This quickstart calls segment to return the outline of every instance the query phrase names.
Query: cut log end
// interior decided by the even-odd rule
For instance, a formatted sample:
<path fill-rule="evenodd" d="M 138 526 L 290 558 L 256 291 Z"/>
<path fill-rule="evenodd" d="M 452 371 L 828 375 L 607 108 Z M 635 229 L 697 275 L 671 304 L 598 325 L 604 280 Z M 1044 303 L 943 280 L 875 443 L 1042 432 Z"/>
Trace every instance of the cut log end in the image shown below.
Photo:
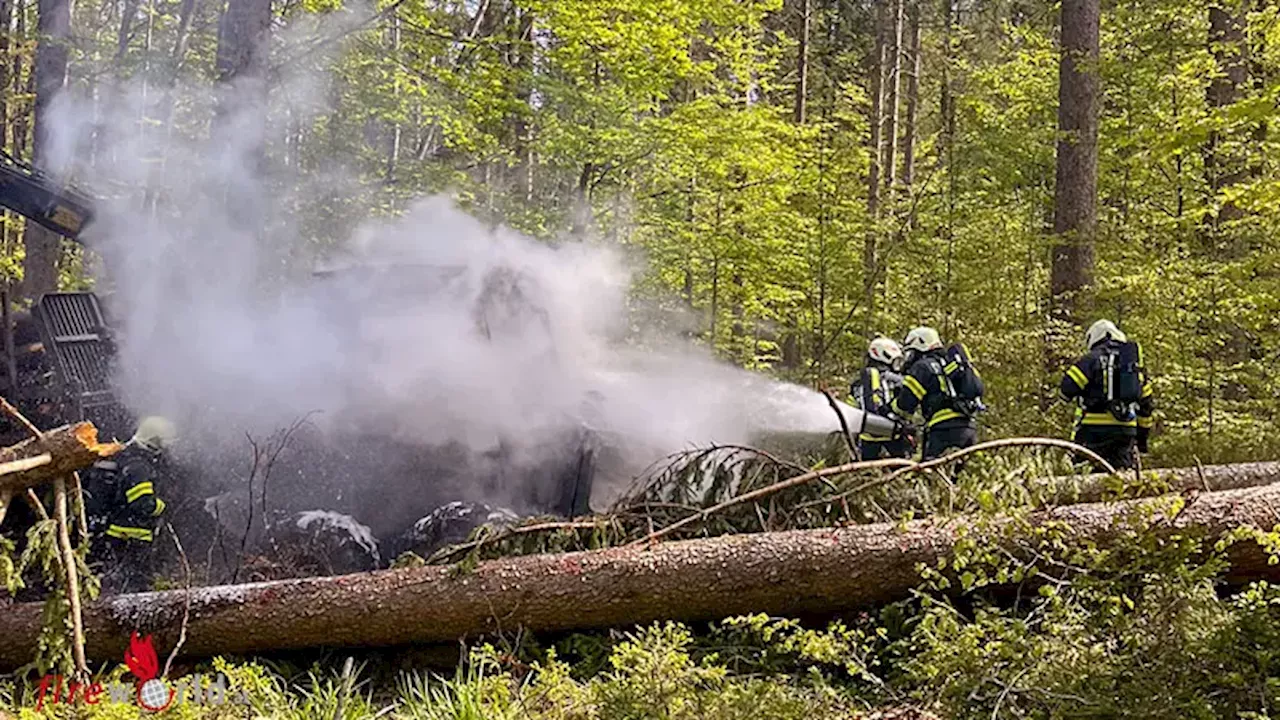
<path fill-rule="evenodd" d="M 97 461 L 114 455 L 123 449 L 123 445 L 114 441 L 100 443 L 97 428 L 89 421 L 59 427 L 42 433 L 42 437 L 29 439 L 15 445 L 0 449 L 0 465 L 7 467 L 7 472 L 0 473 L 0 490 L 25 490 L 60 477 L 65 477 L 92 464 Z M 49 456 L 49 461 L 43 462 L 35 460 L 42 456 Z M 26 465 L 12 465 L 20 461 L 32 461 Z"/>
<path fill-rule="evenodd" d="M 72 427 L 72 431 L 75 438 L 86 450 L 104 458 L 111 456 L 122 450 L 124 446 L 120 442 L 110 441 L 105 443 L 99 442 L 97 428 L 90 422 L 81 422 Z"/>

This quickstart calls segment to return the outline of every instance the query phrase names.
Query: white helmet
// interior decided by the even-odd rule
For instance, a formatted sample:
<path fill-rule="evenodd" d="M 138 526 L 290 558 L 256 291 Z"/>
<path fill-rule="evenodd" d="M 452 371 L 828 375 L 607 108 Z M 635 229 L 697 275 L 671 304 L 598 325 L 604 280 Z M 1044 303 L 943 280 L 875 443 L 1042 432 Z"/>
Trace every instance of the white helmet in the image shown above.
<path fill-rule="evenodd" d="M 942 348 L 943 344 L 937 331 L 931 327 L 921 326 L 913 329 L 907 334 L 903 344 L 904 350 L 922 353 Z"/>
<path fill-rule="evenodd" d="M 169 420 L 160 416 L 147 416 L 141 420 L 133 437 L 132 441 L 152 450 L 160 450 L 171 446 L 176 439 L 177 435 L 175 425 Z"/>
<path fill-rule="evenodd" d="M 871 342 L 868 348 L 868 358 L 892 367 L 897 367 L 903 357 L 903 351 L 897 342 L 887 337 L 881 336 Z"/>
<path fill-rule="evenodd" d="M 1086 333 L 1085 340 L 1085 351 L 1089 350 L 1102 341 L 1108 339 L 1123 343 L 1127 340 L 1125 334 L 1119 330 L 1115 324 L 1108 320 L 1103 319 L 1095 322 L 1090 326 Z"/>

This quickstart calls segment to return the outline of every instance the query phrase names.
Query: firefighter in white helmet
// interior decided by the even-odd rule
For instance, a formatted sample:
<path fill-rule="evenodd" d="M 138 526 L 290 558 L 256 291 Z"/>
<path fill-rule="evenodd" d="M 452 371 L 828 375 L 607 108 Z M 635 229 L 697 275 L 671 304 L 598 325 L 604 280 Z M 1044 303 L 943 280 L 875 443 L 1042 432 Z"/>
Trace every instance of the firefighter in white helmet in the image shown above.
<path fill-rule="evenodd" d="M 1084 355 L 1066 370 L 1060 384 L 1063 397 L 1076 403 L 1074 441 L 1092 450 L 1117 469 L 1133 467 L 1136 462 L 1136 452 L 1147 452 L 1154 411 L 1153 390 L 1143 362 L 1141 348 L 1109 320 L 1102 319 L 1093 323 L 1085 334 Z"/>
<path fill-rule="evenodd" d="M 909 418 L 918 410 L 924 421 L 923 460 L 939 457 L 949 450 L 969 447 L 977 441 L 977 414 L 986 407 L 980 401 L 984 391 L 983 382 L 970 361 L 966 350 L 959 344 L 946 348 L 936 330 L 922 325 L 910 331 L 904 341 L 906 375 L 891 409 L 900 417 Z"/>
<path fill-rule="evenodd" d="M 104 591 L 116 593 L 148 591 L 152 574 L 152 551 L 160 517 L 165 509 L 159 486 L 167 474 L 164 468 L 165 452 L 172 447 L 177 438 L 174 423 L 160 416 L 147 416 L 140 421 L 134 434 L 120 452 L 93 465 L 85 474 L 86 509 L 96 541 L 94 545 L 96 559 L 101 561 Z"/>
<path fill-rule="evenodd" d="M 895 417 L 890 407 L 902 382 L 902 374 L 904 355 L 898 343 L 890 338 L 881 336 L 873 340 L 868 347 L 866 363 L 858 379 L 851 385 L 851 393 L 854 404 L 865 413 L 883 416 L 895 421 L 899 430 L 892 436 L 878 435 L 865 430 L 858 435 L 857 444 L 862 459 L 869 460 L 884 458 L 905 458 L 912 454 L 915 436 Z"/>

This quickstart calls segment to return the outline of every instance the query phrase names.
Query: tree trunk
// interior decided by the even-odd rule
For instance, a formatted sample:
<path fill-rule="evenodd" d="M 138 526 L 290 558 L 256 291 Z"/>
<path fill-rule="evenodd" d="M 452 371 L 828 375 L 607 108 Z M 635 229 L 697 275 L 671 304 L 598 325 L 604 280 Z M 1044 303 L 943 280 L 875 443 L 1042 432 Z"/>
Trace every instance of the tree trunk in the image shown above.
<path fill-rule="evenodd" d="M 26 153 L 28 138 L 28 114 L 22 105 L 15 101 L 11 111 L 12 123 L 12 141 L 9 149 L 14 156 L 21 157 Z M 19 92 L 22 82 L 24 62 L 24 53 L 13 52 L 11 66 L 11 83 L 15 94 Z M 15 38 L 25 38 L 27 33 L 27 13 L 25 7 L 15 1 Z M 29 73 L 27 80 L 26 92 L 34 95 L 35 73 Z"/>
<path fill-rule="evenodd" d="M 7 150 L 9 134 L 9 104 L 11 79 L 10 64 L 13 13 L 15 0 L 0 0 L 0 150 Z"/>
<path fill-rule="evenodd" d="M 891 46 L 887 49 L 888 69 L 888 82 L 883 133 L 884 147 L 884 158 L 883 162 L 884 184 L 891 202 L 897 180 L 896 156 L 898 127 L 897 122 L 900 108 L 903 28 L 904 22 L 904 4 L 906 0 L 890 0 L 892 4 Z"/>
<path fill-rule="evenodd" d="M 908 58 L 909 66 L 905 124 L 902 142 L 902 167 L 901 180 L 903 188 L 909 196 L 914 181 L 915 169 L 915 152 L 919 99 L 919 79 L 921 68 L 921 46 L 920 7 L 919 0 L 912 0 L 908 13 Z"/>
<path fill-rule="evenodd" d="M 61 175 L 67 168 L 51 167 L 53 160 L 49 155 L 53 121 L 50 115 L 50 103 L 66 87 L 68 68 L 68 55 L 71 27 L 71 0 L 39 0 L 37 29 L 39 37 L 34 70 L 35 94 L 35 133 L 32 152 L 32 164 L 55 175 Z M 36 223 L 28 222 L 25 227 L 24 243 L 26 251 L 23 267 L 24 278 L 22 286 L 22 296 L 34 300 L 43 294 L 56 291 L 58 282 L 57 266 L 61 247 L 61 236 Z"/>
<path fill-rule="evenodd" d="M 868 197 L 867 204 L 869 221 L 863 248 L 863 299 L 869 324 L 874 312 L 874 293 L 877 270 L 877 255 L 878 233 L 876 223 L 879 217 L 882 149 L 884 141 L 883 122 L 885 100 L 886 42 L 888 22 L 888 3 L 892 0 L 876 0 L 875 40 L 871 72 L 871 101 Z"/>
<path fill-rule="evenodd" d="M 516 194 L 525 203 L 532 203 L 534 190 L 531 128 L 528 119 L 534 111 L 532 105 L 534 36 L 534 15 L 530 9 L 520 10 L 516 36 L 515 63 L 517 89 L 516 96 L 518 107 L 513 116 L 513 145 L 516 158 Z"/>
<path fill-rule="evenodd" d="M 1217 66 L 1217 72 L 1212 76 L 1207 91 L 1207 100 L 1211 110 L 1220 110 L 1233 104 L 1241 99 L 1242 91 L 1248 82 L 1249 68 L 1246 50 L 1245 25 L 1245 9 L 1240 2 L 1233 2 L 1226 6 L 1215 4 L 1209 7 L 1209 45 Z M 1205 174 L 1216 199 L 1228 188 L 1242 181 L 1247 173 L 1238 151 L 1233 152 L 1223 147 L 1225 138 L 1216 130 L 1210 134 L 1204 156 Z M 1220 241 L 1222 225 L 1241 217 L 1240 209 L 1231 201 L 1224 201 L 1218 212 L 1210 217 L 1210 254 L 1219 250 L 1212 244 Z"/>
<path fill-rule="evenodd" d="M 806 119 L 806 108 L 807 102 L 812 2 L 808 0 L 800 0 L 800 29 L 798 34 L 797 69 L 797 81 L 794 105 L 794 119 L 797 124 L 804 124 Z"/>
<path fill-rule="evenodd" d="M 318 647 L 350 647 L 449 642 L 483 633 L 520 628 L 539 633 L 622 627 L 662 620 L 697 622 L 756 612 L 778 615 L 828 615 L 906 598 L 919 585 L 918 564 L 932 566 L 949 559 L 960 536 L 1022 554 L 1019 540 L 1035 542 L 1033 530 L 1048 523 L 1067 529 L 1067 542 L 1091 542 L 1103 547 L 1129 533 L 1136 502 L 1071 505 L 1034 513 L 1019 521 L 999 518 L 979 523 L 963 517 L 812 530 L 749 534 L 657 544 L 650 548 L 624 548 L 511 558 L 482 563 L 472 571 L 433 566 L 332 577 L 281 581 L 142 594 L 103 599 L 84 608 L 88 655 L 97 661 L 119 658 L 132 632 L 153 633 L 166 649 L 174 642 L 190 602 L 183 655 L 196 657 Z M 1152 531 L 1162 537 L 1193 535 L 1213 539 L 1242 525 L 1267 530 L 1274 526 L 1280 486 L 1206 493 L 1188 499 L 1180 513 L 1153 524 Z M 41 604 L 13 605 L 0 615 L 0 668 L 15 668 L 33 658 L 41 623 Z M 1227 550 L 1231 564 L 1227 580 L 1280 578 L 1280 567 L 1267 564 L 1267 553 L 1251 541 L 1241 541 Z"/>
<path fill-rule="evenodd" d="M 221 87 L 212 128 L 212 135 L 227 148 L 236 160 L 227 183 L 228 207 L 236 209 L 232 216 L 251 233 L 259 228 L 265 212 L 265 193 L 261 185 L 266 142 L 268 41 L 272 16 L 270 0 L 228 0 L 219 22 L 215 70 Z"/>
<path fill-rule="evenodd" d="M 1143 475 L 1144 487 L 1157 492 L 1218 491 L 1248 488 L 1280 482 L 1280 462 L 1257 462 L 1145 471 Z M 1053 497 L 1051 504 L 1058 505 L 1100 501 L 1115 489 L 1116 478 L 1102 473 L 1075 478 Z"/>
<path fill-rule="evenodd" d="M 1100 0 L 1064 0 L 1061 13 L 1061 53 L 1059 73 L 1059 91 L 1057 159 L 1054 223 L 1055 243 L 1052 250 L 1051 285 L 1051 315 L 1057 332 L 1082 321 L 1083 295 L 1092 283 L 1094 260 L 1093 244 L 1097 218 L 1097 152 L 1099 85 L 1098 73 Z"/>
<path fill-rule="evenodd" d="M 19 492 L 59 477 L 67 476 L 119 451 L 122 447 L 115 442 L 99 443 L 96 429 L 92 423 L 83 422 L 46 431 L 43 439 L 31 438 L 16 445 L 0 449 L 0 464 L 34 458 L 46 453 L 51 456 L 51 461 L 23 471 L 0 475 L 0 491 L 12 491 Z"/>

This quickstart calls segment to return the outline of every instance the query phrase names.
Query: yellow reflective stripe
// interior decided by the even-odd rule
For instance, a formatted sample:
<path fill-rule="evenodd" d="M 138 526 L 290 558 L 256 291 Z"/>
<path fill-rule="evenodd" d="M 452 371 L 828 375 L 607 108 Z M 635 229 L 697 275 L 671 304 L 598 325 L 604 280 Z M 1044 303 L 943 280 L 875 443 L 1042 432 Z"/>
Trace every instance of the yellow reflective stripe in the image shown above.
<path fill-rule="evenodd" d="M 905 411 L 902 410 L 898 403 L 898 398 L 895 398 L 890 406 L 893 412 L 899 415 L 906 415 Z"/>
<path fill-rule="evenodd" d="M 152 516 L 158 516 L 163 513 L 166 506 L 164 502 L 160 498 L 156 498 L 155 502 L 156 504 L 155 510 L 152 512 Z"/>
<path fill-rule="evenodd" d="M 944 367 L 944 371 L 948 376 L 952 373 L 958 368 L 958 364 L 956 362 L 952 362 Z"/>
<path fill-rule="evenodd" d="M 1141 396 L 1143 398 L 1149 397 L 1153 395 L 1153 387 L 1149 382 L 1144 384 L 1142 389 Z"/>
<path fill-rule="evenodd" d="M 146 495 L 154 494 L 153 483 L 149 481 L 141 483 L 130 488 L 126 492 L 126 498 L 127 502 L 131 503 Z"/>
<path fill-rule="evenodd" d="M 965 417 L 963 414 L 951 409 L 941 409 L 931 417 L 927 423 L 926 427 L 931 427 L 941 422 L 952 419 Z"/>
<path fill-rule="evenodd" d="M 871 368 L 871 386 L 873 391 L 879 389 L 881 385 L 880 380 L 880 375 L 878 369 L 874 368 Z"/>
<path fill-rule="evenodd" d="M 106 532 L 107 536 L 120 539 L 136 540 L 150 542 L 153 540 L 153 531 L 149 529 L 143 528 L 114 525 L 109 526 Z"/>
<path fill-rule="evenodd" d="M 1086 377 L 1077 365 L 1073 365 L 1067 370 L 1067 374 L 1071 379 L 1074 382 L 1082 389 L 1086 387 L 1088 381 Z"/>
<path fill-rule="evenodd" d="M 915 395 L 918 400 L 922 400 L 926 393 L 925 389 L 918 380 L 909 375 L 904 378 L 904 385 Z"/>
<path fill-rule="evenodd" d="M 1141 417 L 1141 416 L 1137 418 L 1137 426 L 1141 428 L 1149 428 L 1153 427 L 1154 421 L 1154 417 Z"/>
<path fill-rule="evenodd" d="M 1081 425 L 1106 426 L 1137 427 L 1137 420 L 1122 421 L 1117 419 L 1108 411 L 1103 413 L 1085 413 L 1080 423 Z"/>

